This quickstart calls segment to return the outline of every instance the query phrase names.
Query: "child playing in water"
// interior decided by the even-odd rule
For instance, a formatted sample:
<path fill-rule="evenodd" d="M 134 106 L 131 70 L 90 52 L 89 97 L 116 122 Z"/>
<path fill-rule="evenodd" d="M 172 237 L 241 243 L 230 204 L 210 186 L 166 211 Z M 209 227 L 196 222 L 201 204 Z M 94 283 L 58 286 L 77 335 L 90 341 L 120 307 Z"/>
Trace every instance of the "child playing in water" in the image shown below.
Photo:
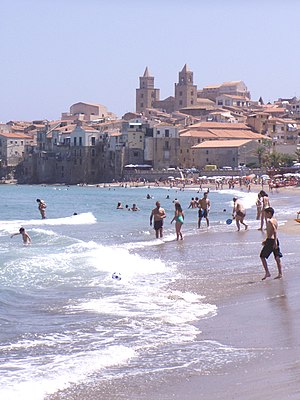
<path fill-rule="evenodd" d="M 22 226 L 19 230 L 20 231 L 11 235 L 11 239 L 14 236 L 21 234 L 22 235 L 23 243 L 26 244 L 30 244 L 32 243 L 31 240 L 30 236 L 28 234 Z"/>

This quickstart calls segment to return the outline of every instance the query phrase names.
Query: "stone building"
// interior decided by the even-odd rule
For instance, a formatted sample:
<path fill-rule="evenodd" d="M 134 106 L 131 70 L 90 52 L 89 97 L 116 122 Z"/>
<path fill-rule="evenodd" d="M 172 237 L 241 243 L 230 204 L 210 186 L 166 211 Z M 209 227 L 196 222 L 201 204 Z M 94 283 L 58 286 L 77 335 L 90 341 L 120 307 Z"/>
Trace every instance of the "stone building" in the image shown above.
<path fill-rule="evenodd" d="M 141 113 L 145 111 L 145 109 L 153 107 L 154 102 L 159 101 L 160 94 L 160 90 L 154 88 L 154 77 L 150 75 L 148 68 L 147 66 L 143 76 L 139 78 L 140 83 L 140 87 L 136 91 L 136 112 Z"/>
<path fill-rule="evenodd" d="M 193 72 L 189 70 L 189 69 L 186 63 L 183 68 L 179 73 L 178 83 L 175 83 L 175 106 L 174 111 L 179 110 L 183 108 L 193 106 L 197 104 L 197 86 L 193 82 Z"/>
<path fill-rule="evenodd" d="M 207 165 L 215 165 L 219 168 L 226 166 L 234 168 L 241 164 L 258 164 L 258 160 L 257 149 L 259 144 L 256 140 L 238 139 L 234 139 L 230 140 L 208 140 L 192 147 L 194 154 L 194 166 L 202 170 Z"/>
<path fill-rule="evenodd" d="M 83 102 L 79 102 L 74 104 L 70 107 L 70 113 L 62 113 L 61 120 L 77 120 L 88 121 L 99 120 L 112 119 L 116 119 L 116 115 L 108 111 L 106 106 L 100 104 L 96 104 Z"/>
<path fill-rule="evenodd" d="M 243 81 L 232 81 L 228 82 L 224 82 L 223 84 L 206 86 L 201 90 L 199 90 L 197 94 L 198 98 L 206 98 L 215 101 L 217 97 L 225 94 L 233 96 L 242 96 L 240 97 L 251 99 L 251 95 L 247 88 L 247 87 Z"/>
<path fill-rule="evenodd" d="M 175 167 L 179 166 L 179 153 L 180 149 L 179 128 L 182 126 L 176 125 L 161 124 L 156 125 L 153 129 L 153 165 L 154 169 L 161 169 L 171 167 Z"/>

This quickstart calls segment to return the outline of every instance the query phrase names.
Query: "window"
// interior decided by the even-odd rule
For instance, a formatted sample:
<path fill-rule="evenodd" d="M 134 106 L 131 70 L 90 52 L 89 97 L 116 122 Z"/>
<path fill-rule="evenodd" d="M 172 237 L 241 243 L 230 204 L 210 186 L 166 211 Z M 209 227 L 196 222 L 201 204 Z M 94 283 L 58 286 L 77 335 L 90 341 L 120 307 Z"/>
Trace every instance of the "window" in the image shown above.
<path fill-rule="evenodd" d="M 142 92 L 140 97 L 143 98 L 144 96 Z"/>
<path fill-rule="evenodd" d="M 82 137 L 79 137 L 79 146 L 82 146 Z"/>
<path fill-rule="evenodd" d="M 192 92 L 191 90 L 191 96 L 195 95 L 194 94 L 193 90 Z"/>
<path fill-rule="evenodd" d="M 223 101 L 222 100 L 218 100 L 217 105 L 221 105 L 222 106 L 223 105 Z"/>
<path fill-rule="evenodd" d="M 209 153 L 209 151 L 207 149 L 206 152 L 207 156 Z"/>
<path fill-rule="evenodd" d="M 142 103 L 140 103 L 140 107 L 143 108 L 144 106 L 144 104 Z"/>
<path fill-rule="evenodd" d="M 179 102 L 179 105 L 182 105 L 183 104 L 181 99 Z"/>
<path fill-rule="evenodd" d="M 165 136 L 166 138 L 169 137 L 169 129 L 165 129 Z"/>
<path fill-rule="evenodd" d="M 181 95 L 183 94 L 181 90 L 179 93 L 179 96 L 183 96 Z"/>
<path fill-rule="evenodd" d="M 133 152 L 133 156 L 136 157 L 138 157 L 138 152 Z"/>
<path fill-rule="evenodd" d="M 77 146 L 77 139 L 78 138 L 74 137 L 74 146 Z"/>
<path fill-rule="evenodd" d="M 169 150 L 169 142 L 165 142 L 164 145 L 164 150 Z"/>
<path fill-rule="evenodd" d="M 92 149 L 91 152 L 92 157 L 95 157 L 95 149 Z"/>
<path fill-rule="evenodd" d="M 157 135 L 160 135 L 160 131 L 158 129 L 157 131 Z"/>
<path fill-rule="evenodd" d="M 96 142 L 96 138 L 95 137 L 91 137 L 91 145 L 94 146 L 95 146 Z"/>

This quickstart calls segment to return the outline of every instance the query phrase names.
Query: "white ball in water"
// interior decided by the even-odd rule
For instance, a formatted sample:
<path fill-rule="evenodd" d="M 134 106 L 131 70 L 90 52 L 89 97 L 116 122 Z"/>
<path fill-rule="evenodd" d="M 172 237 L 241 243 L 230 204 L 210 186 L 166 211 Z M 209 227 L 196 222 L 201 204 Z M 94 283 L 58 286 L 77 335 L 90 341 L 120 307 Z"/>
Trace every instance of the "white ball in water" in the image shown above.
<path fill-rule="evenodd" d="M 120 281 L 121 279 L 121 274 L 119 273 L 114 272 L 112 275 L 112 279 L 114 279 Z"/>

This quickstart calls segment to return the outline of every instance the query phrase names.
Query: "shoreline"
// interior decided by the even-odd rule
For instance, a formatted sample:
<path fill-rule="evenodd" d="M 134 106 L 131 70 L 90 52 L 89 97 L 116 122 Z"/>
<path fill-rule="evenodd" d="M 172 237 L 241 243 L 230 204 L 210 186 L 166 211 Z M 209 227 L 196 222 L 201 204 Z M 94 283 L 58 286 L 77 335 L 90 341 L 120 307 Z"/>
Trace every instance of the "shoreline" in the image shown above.
<path fill-rule="evenodd" d="M 110 400 L 128 399 L 133 400 L 214 400 L 223 399 L 250 400 L 262 399 L 267 400 L 280 400 L 287 398 L 294 400 L 299 399 L 299 391 L 297 381 L 300 370 L 300 355 L 298 350 L 300 346 L 300 324 L 297 317 L 299 313 L 297 301 L 300 289 L 300 273 L 297 269 L 297 258 L 293 265 L 286 264 L 288 257 L 284 251 L 283 279 L 277 280 L 269 279 L 262 282 L 263 271 L 257 252 L 253 256 L 258 269 L 248 270 L 244 273 L 237 272 L 238 277 L 233 283 L 227 278 L 232 290 L 225 296 L 212 290 L 218 282 L 211 280 L 210 289 L 204 294 L 209 302 L 213 301 L 218 306 L 218 314 L 214 317 L 198 321 L 196 325 L 202 332 L 197 339 L 201 341 L 215 341 L 235 348 L 252 352 L 254 356 L 247 360 L 236 362 L 217 368 L 209 373 L 201 372 L 187 373 L 178 378 L 176 371 L 166 372 L 166 376 L 158 380 L 151 375 L 124 377 L 123 381 L 118 379 L 108 382 L 94 381 L 76 384 L 45 398 L 56 400 L 93 400 L 97 399 Z M 279 226 L 279 239 L 293 244 L 299 241 L 300 224 L 294 221 L 292 215 L 288 215 L 285 223 Z M 298 198 L 300 188 L 282 188 L 272 198 L 275 209 L 286 203 L 286 197 L 291 196 Z M 185 290 L 203 294 L 202 287 L 191 281 Z M 257 229 L 249 230 L 248 242 L 258 237 Z M 252 188 L 251 193 L 258 193 L 262 186 Z M 271 272 L 275 275 L 274 264 L 272 259 Z M 222 279 L 222 269 L 216 279 Z M 166 246 L 174 246 L 172 242 Z M 187 245 L 190 238 L 186 238 Z"/>

